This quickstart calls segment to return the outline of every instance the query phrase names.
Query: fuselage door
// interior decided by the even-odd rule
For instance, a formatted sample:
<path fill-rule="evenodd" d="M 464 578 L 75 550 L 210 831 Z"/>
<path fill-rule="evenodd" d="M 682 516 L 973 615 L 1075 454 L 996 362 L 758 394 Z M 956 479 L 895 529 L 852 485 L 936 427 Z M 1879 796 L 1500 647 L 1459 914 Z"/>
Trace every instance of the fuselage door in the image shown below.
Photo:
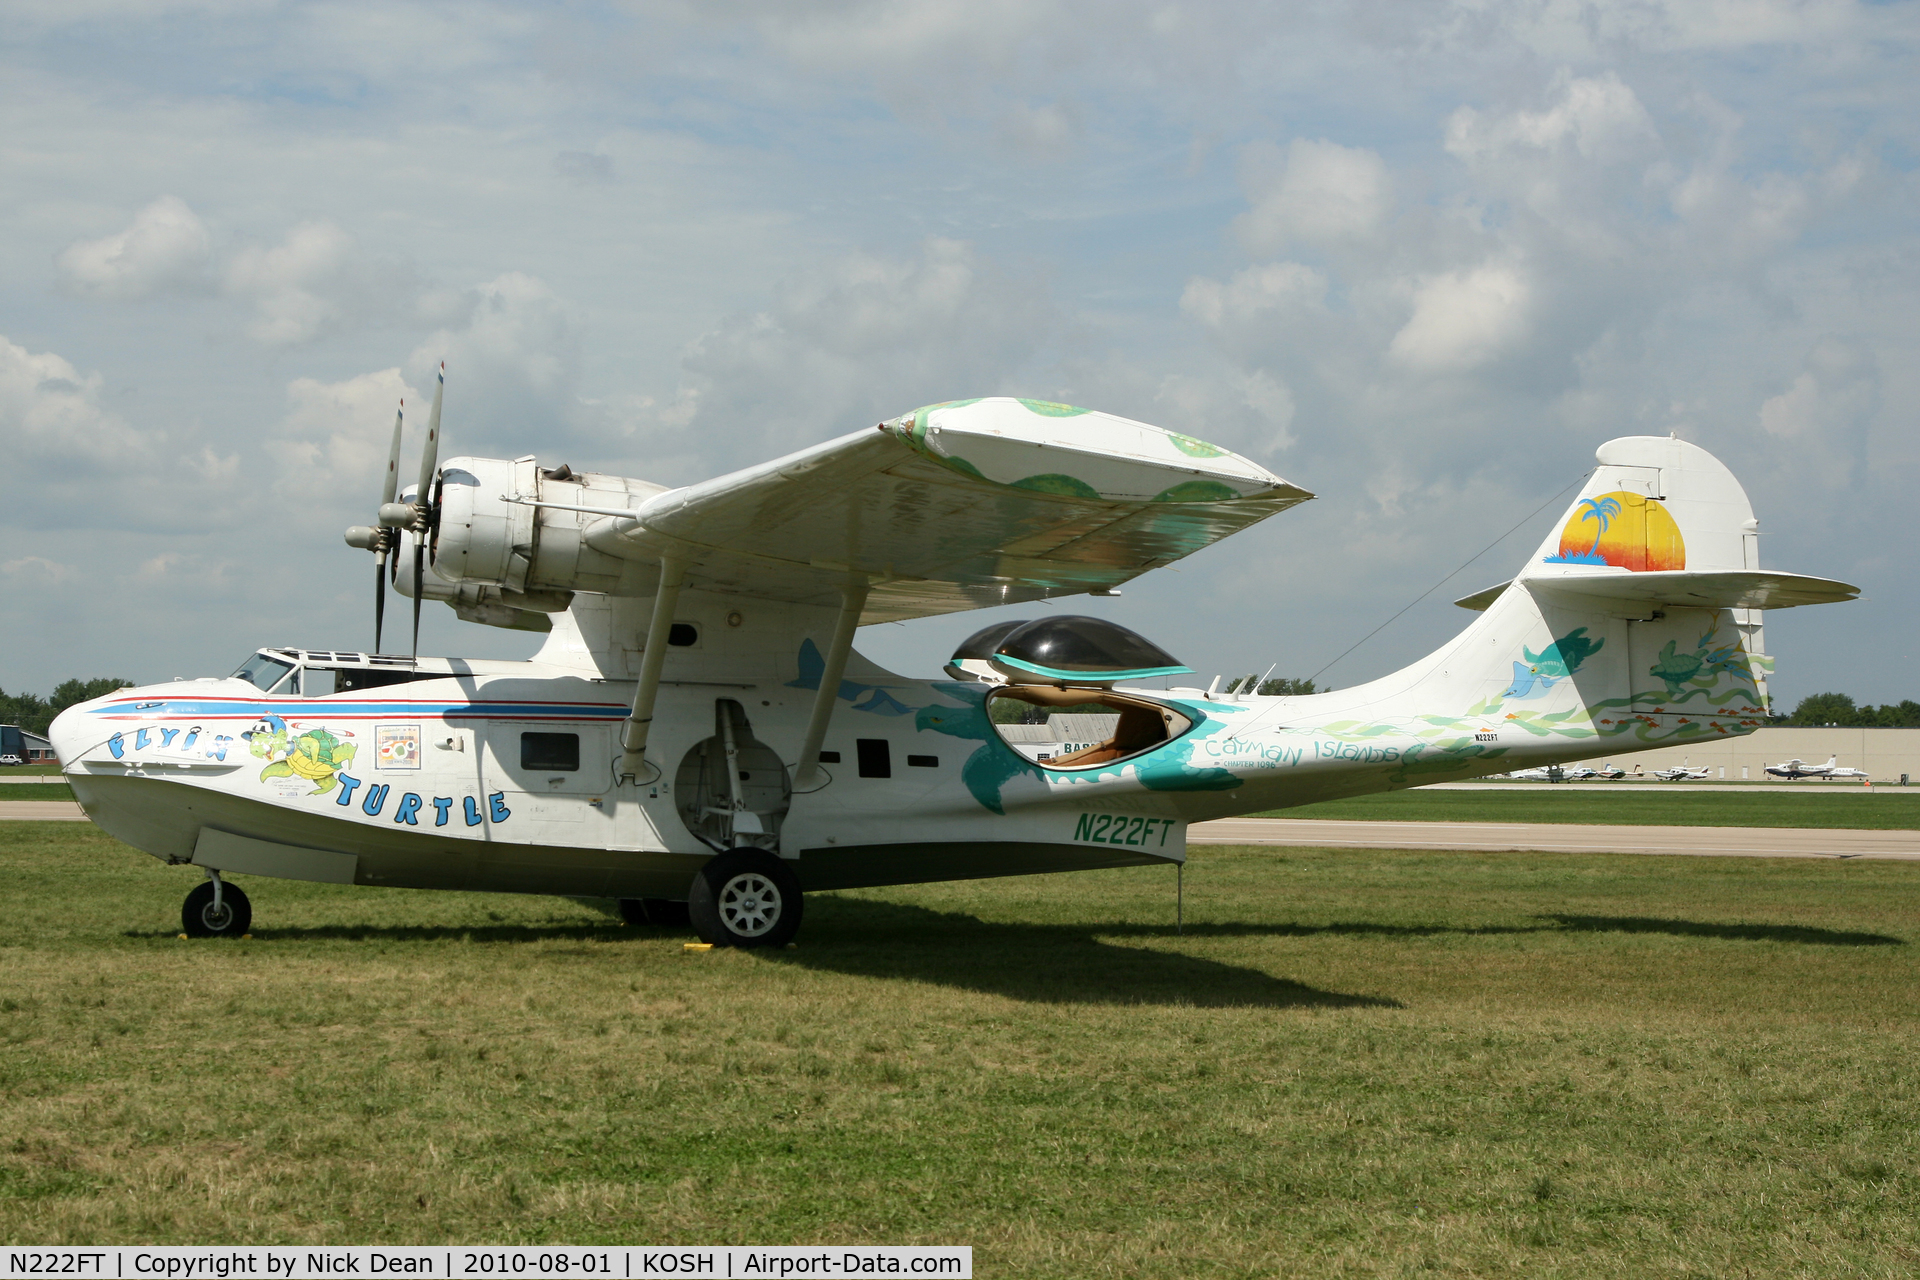
<path fill-rule="evenodd" d="M 607 796 L 612 789 L 611 731 L 608 726 L 570 721 L 495 721 L 486 728 L 486 772 L 489 791 L 502 793 L 499 802 L 510 816 L 495 823 L 493 838 L 541 843 L 607 845 L 612 831 L 602 829 L 611 817 Z"/>

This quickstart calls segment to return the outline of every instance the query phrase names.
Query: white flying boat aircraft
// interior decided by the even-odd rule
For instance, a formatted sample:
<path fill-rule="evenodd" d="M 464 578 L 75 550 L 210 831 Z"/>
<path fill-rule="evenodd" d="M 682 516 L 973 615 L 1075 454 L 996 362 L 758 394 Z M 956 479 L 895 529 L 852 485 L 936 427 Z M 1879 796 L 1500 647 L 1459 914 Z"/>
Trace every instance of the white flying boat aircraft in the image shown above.
<path fill-rule="evenodd" d="M 376 553 L 376 653 L 262 648 L 230 676 L 130 688 L 63 712 L 51 732 L 76 797 L 102 829 L 164 861 L 203 872 L 182 913 L 193 936 L 245 933 L 252 906 L 230 876 L 614 898 L 632 920 L 688 919 L 710 943 L 770 947 L 794 937 L 807 891 L 1183 861 L 1191 822 L 1362 794 L 1751 732 L 1767 707 L 1758 610 L 1853 599 L 1853 586 L 1758 568 L 1756 524 L 1738 481 L 1704 449 L 1670 438 L 1609 441 L 1571 510 L 1512 580 L 1458 602 L 1481 615 L 1428 658 L 1368 683 L 1312 696 L 1224 696 L 1203 687 L 1148 688 L 1190 670 L 1146 639 L 1097 617 L 1051 613 L 977 632 L 931 681 L 885 672 L 853 649 L 860 626 L 1006 604 L 1103 595 L 1313 496 L 1253 461 L 1179 432 L 1045 401 L 996 398 L 940 403 L 730 475 L 680 488 L 516 459 L 440 458 L 437 389 L 416 488 L 398 494 L 399 420 L 377 526 L 349 530 L 348 542 Z M 421 599 L 445 601 L 466 621 L 546 633 L 527 662 L 416 656 Z M 1108 739 L 1040 762 L 1010 746 L 998 726 L 1055 712 L 1114 716 Z M 413 598 L 416 657 L 377 653 L 388 564 L 395 587 Z"/>

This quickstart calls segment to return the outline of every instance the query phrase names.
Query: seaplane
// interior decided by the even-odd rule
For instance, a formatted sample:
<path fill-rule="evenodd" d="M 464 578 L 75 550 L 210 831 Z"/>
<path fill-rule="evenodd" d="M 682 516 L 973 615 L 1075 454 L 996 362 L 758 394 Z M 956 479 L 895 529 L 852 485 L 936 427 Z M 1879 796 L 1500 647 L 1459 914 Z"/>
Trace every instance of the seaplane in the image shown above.
<path fill-rule="evenodd" d="M 1360 685 L 1309 695 L 1224 694 L 1149 639 L 1066 600 L 1094 600 L 1313 498 L 1305 488 L 1198 436 L 1063 404 L 1001 396 L 937 403 L 717 478 L 678 487 L 536 460 L 441 455 L 442 369 L 411 488 L 398 488 L 404 419 L 397 416 L 377 520 L 345 535 L 375 562 L 373 650 L 267 645 L 226 674 L 126 689 L 63 711 L 51 734 L 78 802 L 106 833 L 201 878 L 186 895 L 181 926 L 194 937 L 246 935 L 253 907 L 241 879 L 561 895 L 612 902 L 629 922 L 687 926 L 716 946 L 778 948 L 795 938 L 807 894 L 843 888 L 1183 862 L 1192 823 L 1268 809 L 1744 734 L 1767 710 L 1760 610 L 1854 599 L 1855 586 L 1758 568 L 1756 526 L 1745 493 L 1725 466 L 1693 443 L 1636 436 L 1606 442 L 1572 509 L 1511 579 L 1456 602 L 1479 615 L 1429 657 Z M 886 671 L 855 650 L 860 627 L 1002 605 L 1034 605 L 1033 617 L 985 627 L 918 676 Z M 420 656 L 417 625 L 427 600 L 472 623 L 540 636 L 526 661 Z M 1100 739 L 1023 753 L 1004 730 L 1061 715 L 1102 726 Z M 413 600 L 413 652 L 381 652 L 387 588 Z"/>
<path fill-rule="evenodd" d="M 1831 779 L 1865 779 L 1870 776 L 1866 771 L 1850 767 L 1838 766 L 1836 753 L 1824 764 L 1813 764 L 1795 758 L 1777 765 L 1765 766 L 1764 772 L 1771 777 L 1790 780 L 1806 778 Z"/>

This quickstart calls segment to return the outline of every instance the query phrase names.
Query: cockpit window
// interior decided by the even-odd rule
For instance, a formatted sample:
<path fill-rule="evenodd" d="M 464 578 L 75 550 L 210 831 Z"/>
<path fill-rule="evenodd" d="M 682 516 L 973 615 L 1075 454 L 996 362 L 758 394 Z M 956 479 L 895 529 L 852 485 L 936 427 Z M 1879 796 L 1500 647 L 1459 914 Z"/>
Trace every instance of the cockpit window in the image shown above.
<path fill-rule="evenodd" d="M 1139 755 L 1185 734 L 1194 722 L 1174 708 L 1142 698 L 1102 690 L 1057 688 L 1048 686 L 1009 686 L 994 691 L 989 698 L 989 718 L 1002 738 L 1019 754 L 1046 769 L 1068 769 L 1098 767 Z"/>
<path fill-rule="evenodd" d="M 246 680 L 263 691 L 271 691 L 283 681 L 294 669 L 293 664 L 262 654 L 254 654 L 234 673 L 235 677 Z"/>

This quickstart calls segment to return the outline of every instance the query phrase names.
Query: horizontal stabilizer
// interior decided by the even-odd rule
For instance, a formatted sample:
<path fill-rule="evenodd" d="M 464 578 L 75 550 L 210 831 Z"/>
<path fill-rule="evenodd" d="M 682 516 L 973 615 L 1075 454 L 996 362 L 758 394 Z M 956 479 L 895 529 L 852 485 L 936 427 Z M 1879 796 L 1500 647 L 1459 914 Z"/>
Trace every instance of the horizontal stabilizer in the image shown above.
<path fill-rule="evenodd" d="M 1478 612 L 1484 612 L 1511 584 L 1511 579 L 1453 601 L 1457 606 Z"/>
<path fill-rule="evenodd" d="M 1609 572 L 1527 579 L 1525 585 L 1536 592 L 1683 608 L 1775 609 L 1854 600 L 1861 589 L 1842 582 L 1803 575 L 1754 570 L 1689 571 Z M 1469 607 L 1484 596 L 1488 605 L 1500 589 L 1496 589 L 1458 602 Z"/>

